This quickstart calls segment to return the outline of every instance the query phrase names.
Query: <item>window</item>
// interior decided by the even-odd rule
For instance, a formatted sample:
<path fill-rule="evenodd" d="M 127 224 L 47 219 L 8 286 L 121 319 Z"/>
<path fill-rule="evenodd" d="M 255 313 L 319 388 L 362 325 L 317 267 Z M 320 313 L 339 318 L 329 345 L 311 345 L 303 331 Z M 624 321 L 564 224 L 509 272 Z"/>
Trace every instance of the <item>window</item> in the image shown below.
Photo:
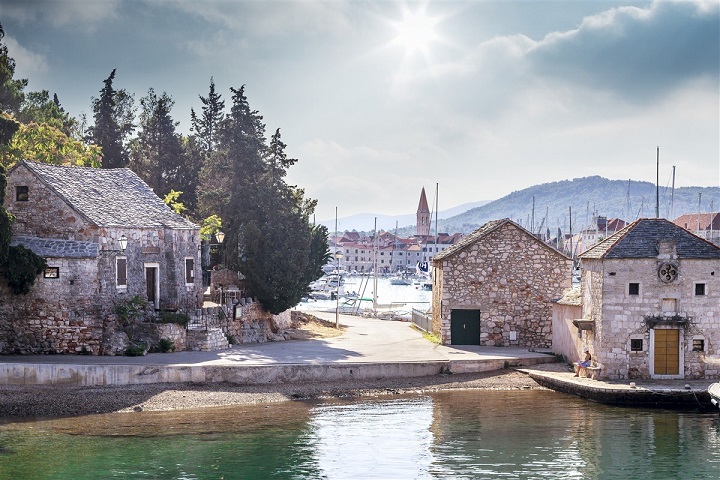
<path fill-rule="evenodd" d="M 704 283 L 696 283 L 695 286 L 695 295 L 698 296 L 702 296 L 706 295 L 706 284 Z"/>
<path fill-rule="evenodd" d="M 49 278 L 54 279 L 59 278 L 59 267 L 47 267 L 44 271 L 44 273 L 43 277 L 45 278 Z"/>
<path fill-rule="evenodd" d="M 127 261 L 126 257 L 116 257 L 116 284 L 118 289 L 127 289 Z"/>
<path fill-rule="evenodd" d="M 693 340 L 692 351 L 697 352 L 703 352 L 704 350 L 704 339 L 702 338 L 694 338 Z"/>
<path fill-rule="evenodd" d="M 630 342 L 630 347 L 631 351 L 635 351 L 635 352 L 644 350 L 643 349 L 643 339 L 631 339 Z"/>
<path fill-rule="evenodd" d="M 185 284 L 194 284 L 194 258 L 185 258 Z"/>
<path fill-rule="evenodd" d="M 29 187 L 27 186 L 16 186 L 16 201 L 28 201 L 29 199 Z"/>
<path fill-rule="evenodd" d="M 638 283 L 629 283 L 628 286 L 628 294 L 631 295 L 639 295 L 640 293 L 640 284 Z"/>

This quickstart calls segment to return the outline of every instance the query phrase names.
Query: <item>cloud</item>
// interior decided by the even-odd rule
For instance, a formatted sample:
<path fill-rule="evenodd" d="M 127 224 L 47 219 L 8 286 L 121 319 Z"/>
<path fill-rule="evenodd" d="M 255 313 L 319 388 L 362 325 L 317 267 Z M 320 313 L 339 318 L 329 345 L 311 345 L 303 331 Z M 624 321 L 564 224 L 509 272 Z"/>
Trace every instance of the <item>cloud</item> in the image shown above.
<path fill-rule="evenodd" d="M 31 78 L 37 75 L 45 74 L 49 71 L 49 67 L 45 57 L 42 55 L 31 52 L 22 46 L 12 37 L 5 37 L 4 41 L 8 49 L 9 56 L 15 60 L 16 66 L 15 78 Z"/>
<path fill-rule="evenodd" d="M 315 0 L 230 2 L 199 2 L 195 0 L 148 0 L 148 4 L 152 6 L 163 5 L 165 8 L 169 6 L 201 18 L 208 22 L 248 36 L 257 37 L 303 35 L 317 35 L 328 32 L 339 34 L 351 27 L 347 15 L 348 5 L 347 1 L 319 1 Z"/>
<path fill-rule="evenodd" d="M 584 19 L 578 29 L 548 35 L 527 53 L 528 62 L 535 72 L 560 82 L 613 93 L 627 101 L 640 102 L 653 100 L 674 90 L 687 82 L 701 77 L 716 80 L 719 69 L 720 47 L 718 40 L 720 33 L 720 6 L 717 2 L 657 1 L 648 9 L 621 7 Z"/>
<path fill-rule="evenodd" d="M 44 23 L 59 27 L 70 25 L 90 32 L 95 30 L 97 22 L 113 17 L 120 3 L 120 0 L 89 1 L 85 0 L 3 0 L 0 12 L 2 16 L 14 19 L 20 23 L 29 24 L 35 24 Z"/>

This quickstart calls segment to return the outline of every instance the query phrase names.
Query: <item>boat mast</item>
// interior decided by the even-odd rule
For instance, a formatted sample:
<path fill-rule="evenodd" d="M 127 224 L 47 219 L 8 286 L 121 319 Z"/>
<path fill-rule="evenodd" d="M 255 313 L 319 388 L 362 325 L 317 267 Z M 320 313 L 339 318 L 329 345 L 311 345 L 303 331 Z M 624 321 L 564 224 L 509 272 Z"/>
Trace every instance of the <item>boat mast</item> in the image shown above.
<path fill-rule="evenodd" d="M 673 164 L 672 171 L 672 183 L 671 196 L 670 209 L 669 216 L 668 220 L 672 220 L 673 217 L 674 201 L 675 177 L 676 166 L 674 165 Z"/>
<path fill-rule="evenodd" d="M 377 301 L 377 290 L 378 286 L 377 269 L 377 217 L 375 217 L 374 222 L 373 248 L 373 272 L 374 276 L 373 281 L 373 305 L 376 309 Z"/>
<path fill-rule="evenodd" d="M 656 214 L 656 218 L 660 218 L 659 211 L 659 145 L 657 148 L 656 173 L 656 207 L 655 212 Z"/>
<path fill-rule="evenodd" d="M 440 184 L 436 183 L 435 205 L 435 237 L 434 241 L 435 249 L 435 253 L 437 252 L 438 230 L 438 201 L 439 185 Z"/>

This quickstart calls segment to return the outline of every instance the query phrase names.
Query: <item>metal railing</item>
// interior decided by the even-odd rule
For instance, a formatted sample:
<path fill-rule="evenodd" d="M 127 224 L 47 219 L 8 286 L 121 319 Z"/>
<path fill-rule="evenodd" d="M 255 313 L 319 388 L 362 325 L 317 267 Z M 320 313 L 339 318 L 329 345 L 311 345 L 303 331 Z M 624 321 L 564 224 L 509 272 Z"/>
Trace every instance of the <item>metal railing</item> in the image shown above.
<path fill-rule="evenodd" d="M 431 332 L 432 328 L 432 318 L 426 312 L 412 308 L 411 312 L 412 322 L 419 328 L 427 332 Z"/>

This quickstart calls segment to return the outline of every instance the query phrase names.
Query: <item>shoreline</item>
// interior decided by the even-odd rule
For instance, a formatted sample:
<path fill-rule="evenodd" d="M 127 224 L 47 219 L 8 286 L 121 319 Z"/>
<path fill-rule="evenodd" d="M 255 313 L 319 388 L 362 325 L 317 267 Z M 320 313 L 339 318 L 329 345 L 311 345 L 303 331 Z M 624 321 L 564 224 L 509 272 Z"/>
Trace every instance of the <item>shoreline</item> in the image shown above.
<path fill-rule="evenodd" d="M 445 374 L 427 377 L 401 378 L 387 378 L 360 381 L 354 380 L 297 384 L 240 385 L 224 384 L 155 384 L 97 387 L 0 385 L 0 418 L 4 421 L 43 419 L 112 413 L 124 413 L 142 411 L 170 411 L 240 405 L 275 403 L 297 400 L 376 397 L 391 395 L 420 394 L 452 390 L 547 390 L 523 372 L 508 369 L 481 373 Z"/>

